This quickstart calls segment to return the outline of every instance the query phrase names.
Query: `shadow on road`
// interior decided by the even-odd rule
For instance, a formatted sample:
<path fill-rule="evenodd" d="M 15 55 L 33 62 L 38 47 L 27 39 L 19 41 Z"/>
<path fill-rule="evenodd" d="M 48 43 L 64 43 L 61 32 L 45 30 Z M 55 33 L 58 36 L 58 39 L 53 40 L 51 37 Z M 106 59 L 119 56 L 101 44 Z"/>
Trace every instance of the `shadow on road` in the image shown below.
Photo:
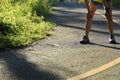
<path fill-rule="evenodd" d="M 79 3 L 73 2 L 65 2 L 58 5 L 58 6 L 67 8 L 68 9 L 74 9 L 82 7 L 83 9 L 85 7 L 84 3 L 80 3 L 82 4 L 80 6 Z M 71 6 L 71 4 L 72 4 L 72 5 Z"/>
<path fill-rule="evenodd" d="M 64 24 L 60 23 L 62 24 L 59 23 L 59 25 L 61 25 L 63 27 L 67 27 L 76 29 L 85 30 L 85 28 L 81 27 L 75 26 Z M 98 30 L 91 29 L 91 32 L 99 33 L 107 35 L 109 35 L 109 32 L 102 31 Z M 116 33 L 114 33 L 114 35 L 120 37 L 120 34 Z"/>
<path fill-rule="evenodd" d="M 5 52 L 0 52 L 0 60 L 2 60 L 6 62 L 5 66 L 6 65 L 7 66 L 7 70 L 12 74 L 14 75 L 10 77 L 14 78 L 14 77 L 18 79 L 12 79 L 15 80 L 60 80 L 60 77 L 59 76 L 48 71 L 42 70 L 43 69 L 38 69 L 37 65 L 36 65 L 32 63 L 27 61 L 25 56 L 16 52 L 17 53 L 13 52 L 9 52 L 11 53 Z"/>
<path fill-rule="evenodd" d="M 60 13 L 60 15 L 54 15 L 54 16 L 53 18 L 56 23 L 57 24 L 61 26 L 62 27 L 67 27 L 76 29 L 85 30 L 85 26 L 81 26 L 80 24 L 85 24 L 86 20 L 85 17 L 86 13 L 83 11 L 84 12 L 80 11 L 81 12 L 75 11 L 71 11 L 71 9 L 76 8 L 74 9 L 78 8 L 78 10 L 85 8 L 85 5 L 83 4 L 69 3 L 63 3 L 59 6 L 64 8 L 60 9 L 62 8 L 58 9 L 60 8 L 56 9 L 53 9 L 54 11 Z M 97 17 L 96 16 L 96 20 L 93 20 L 93 24 L 94 24 L 93 29 L 92 27 L 91 32 L 100 33 L 107 35 L 109 35 L 109 30 L 107 30 L 108 29 L 107 24 L 108 23 L 104 20 L 99 20 L 99 17 Z M 115 24 L 115 28 L 116 30 L 120 30 L 119 24 Z M 120 37 L 120 34 L 119 33 L 115 33 L 115 37 L 116 36 Z M 106 31 L 104 30 L 104 31 L 100 29 L 105 29 L 108 31 Z M 95 26 L 96 29 L 94 29 Z M 98 18 L 98 21 L 97 19 Z"/>
<path fill-rule="evenodd" d="M 91 45 L 95 45 L 103 47 L 109 48 L 117 50 L 120 50 L 120 47 L 110 46 L 101 44 L 95 43 L 90 43 Z M 115 43 L 117 44 L 112 44 L 115 45 L 120 45 L 120 43 Z"/>

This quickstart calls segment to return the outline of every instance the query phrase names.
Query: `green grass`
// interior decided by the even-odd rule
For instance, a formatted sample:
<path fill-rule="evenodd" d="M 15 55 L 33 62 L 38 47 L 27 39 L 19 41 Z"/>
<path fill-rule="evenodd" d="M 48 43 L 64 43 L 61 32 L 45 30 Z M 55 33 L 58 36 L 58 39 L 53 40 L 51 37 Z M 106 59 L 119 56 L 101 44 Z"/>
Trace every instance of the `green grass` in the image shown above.
<path fill-rule="evenodd" d="M 1 0 L 0 3 L 0 48 L 17 47 L 29 45 L 33 43 L 37 40 L 43 38 L 47 35 L 48 35 L 50 30 L 54 27 L 56 26 L 53 22 L 45 20 L 47 15 L 51 12 L 51 8 L 54 3 L 53 0 Z"/>

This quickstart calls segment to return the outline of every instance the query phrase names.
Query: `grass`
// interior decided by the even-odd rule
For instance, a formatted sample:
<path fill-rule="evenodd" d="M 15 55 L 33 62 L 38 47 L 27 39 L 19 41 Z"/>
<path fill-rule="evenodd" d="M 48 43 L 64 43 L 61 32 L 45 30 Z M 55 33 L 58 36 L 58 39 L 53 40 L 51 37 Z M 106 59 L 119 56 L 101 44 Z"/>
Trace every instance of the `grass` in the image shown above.
<path fill-rule="evenodd" d="M 17 47 L 29 45 L 33 43 L 37 40 L 43 38 L 47 35 L 48 35 L 50 30 L 54 28 L 56 26 L 53 22 L 45 20 L 47 15 L 51 12 L 51 8 L 53 4 L 55 4 L 56 3 L 52 0 L 1 0 L 0 5 L 0 48 L 6 48 Z"/>

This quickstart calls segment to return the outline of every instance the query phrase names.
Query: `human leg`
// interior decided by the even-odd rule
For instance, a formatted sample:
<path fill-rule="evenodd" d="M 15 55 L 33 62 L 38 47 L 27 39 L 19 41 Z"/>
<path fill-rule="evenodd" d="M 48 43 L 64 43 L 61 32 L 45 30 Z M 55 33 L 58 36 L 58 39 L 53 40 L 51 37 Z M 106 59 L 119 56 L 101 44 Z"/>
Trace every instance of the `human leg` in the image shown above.
<path fill-rule="evenodd" d="M 85 36 L 84 36 L 82 41 L 80 41 L 80 43 L 85 44 L 89 43 L 89 33 L 92 25 L 92 21 L 96 10 L 98 7 L 98 5 L 93 3 L 90 3 L 89 7 L 90 11 L 88 11 L 87 15 L 86 28 L 85 32 Z"/>
<path fill-rule="evenodd" d="M 112 1 L 110 0 L 106 0 L 106 3 L 105 1 L 104 6 L 106 11 L 105 15 L 107 19 L 108 23 L 109 31 L 110 35 L 109 40 L 110 43 L 116 43 L 116 41 L 113 34 L 114 28 L 114 23 L 112 17 Z"/>
<path fill-rule="evenodd" d="M 91 3 L 89 7 L 90 7 L 90 12 L 87 13 L 87 17 L 86 26 L 85 35 L 88 36 L 89 36 L 89 33 L 92 25 L 92 21 L 96 10 L 98 7 L 98 5 Z"/>

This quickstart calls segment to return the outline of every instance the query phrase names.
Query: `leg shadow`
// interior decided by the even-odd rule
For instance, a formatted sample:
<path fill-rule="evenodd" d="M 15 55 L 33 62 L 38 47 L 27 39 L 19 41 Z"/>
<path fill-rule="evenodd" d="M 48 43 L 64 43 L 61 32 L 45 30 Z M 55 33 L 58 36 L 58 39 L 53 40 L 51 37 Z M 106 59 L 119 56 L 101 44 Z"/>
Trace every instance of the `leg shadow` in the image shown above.
<path fill-rule="evenodd" d="M 109 48 L 117 50 L 120 50 L 120 47 L 113 46 L 116 45 L 120 45 L 120 43 L 112 44 L 112 46 L 105 45 L 101 44 L 93 43 L 92 42 L 89 44 L 94 45 L 95 45 L 103 47 Z"/>

